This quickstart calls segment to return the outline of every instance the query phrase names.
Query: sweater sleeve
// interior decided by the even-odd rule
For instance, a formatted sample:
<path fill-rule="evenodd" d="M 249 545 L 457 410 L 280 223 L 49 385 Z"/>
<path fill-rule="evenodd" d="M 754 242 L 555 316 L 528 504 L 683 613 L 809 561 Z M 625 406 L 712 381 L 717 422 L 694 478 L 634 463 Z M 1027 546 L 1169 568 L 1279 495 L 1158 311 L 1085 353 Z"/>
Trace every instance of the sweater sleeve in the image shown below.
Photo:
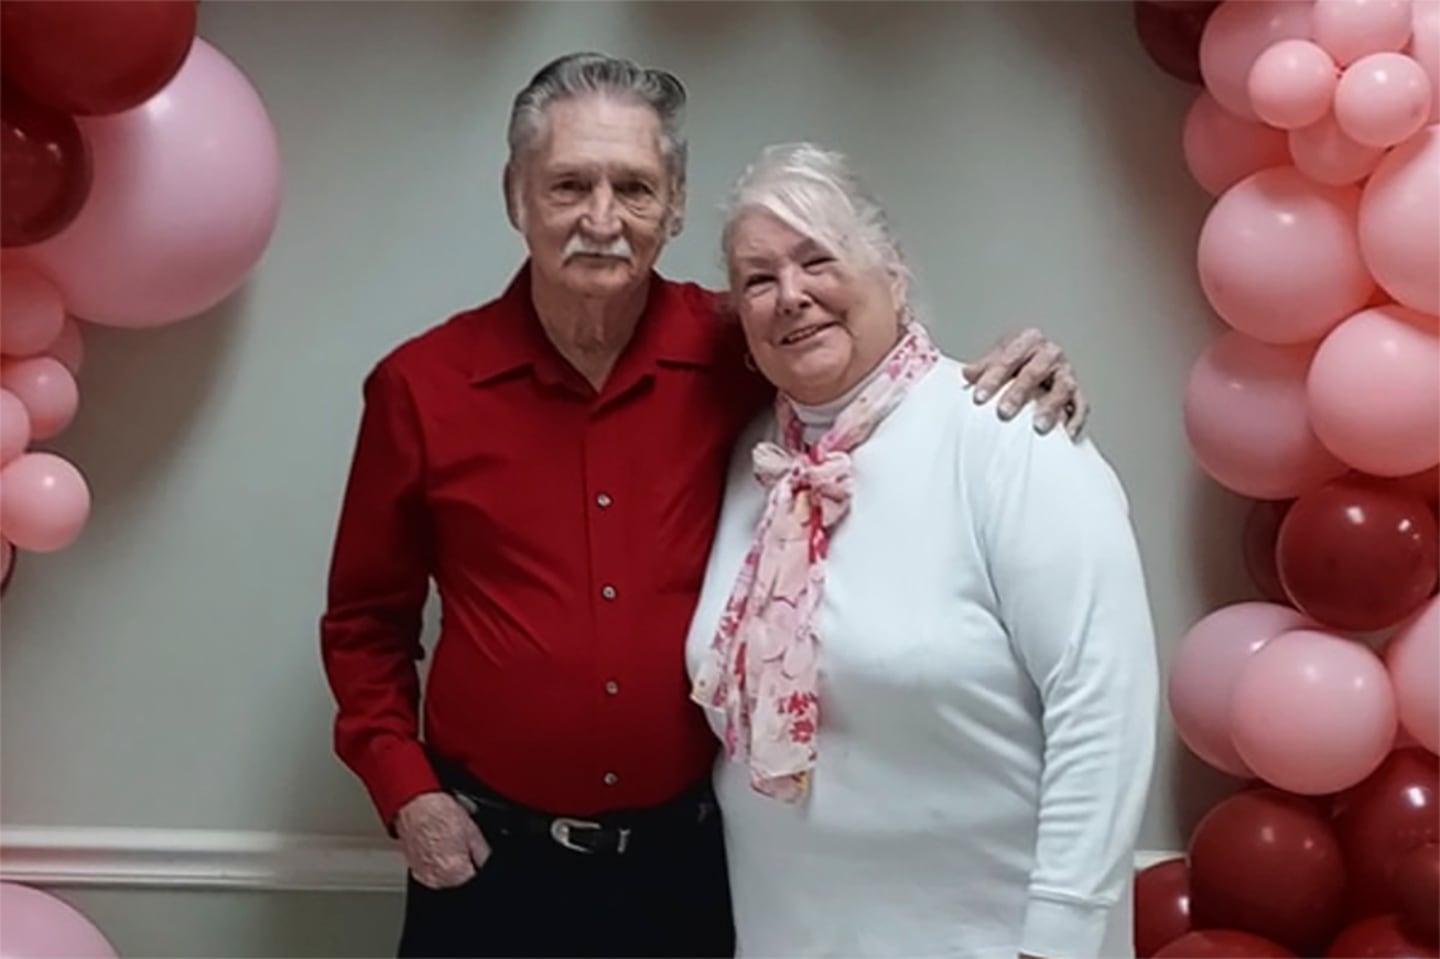
<path fill-rule="evenodd" d="M 1097 957 L 1110 913 L 1127 884 L 1152 774 L 1159 683 L 1153 629 L 1142 565 L 1129 519 L 1127 498 L 1114 472 L 1088 439 L 1077 443 L 1062 434 L 1036 435 L 1027 412 L 1010 424 L 988 423 L 980 429 L 993 431 L 978 492 L 981 538 L 1002 619 L 1018 656 L 1037 691 L 1043 715 L 1044 750 L 1035 866 L 1030 877 L 1021 951 L 1055 959 Z"/>

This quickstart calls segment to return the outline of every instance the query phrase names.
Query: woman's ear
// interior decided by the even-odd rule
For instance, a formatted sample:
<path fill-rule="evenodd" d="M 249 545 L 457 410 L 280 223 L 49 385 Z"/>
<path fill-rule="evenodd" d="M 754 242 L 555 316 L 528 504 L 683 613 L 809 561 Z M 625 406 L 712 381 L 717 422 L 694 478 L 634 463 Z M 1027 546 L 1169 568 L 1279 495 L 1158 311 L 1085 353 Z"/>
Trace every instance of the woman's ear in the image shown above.
<path fill-rule="evenodd" d="M 903 314 L 909 298 L 909 278 L 904 271 L 890 268 L 889 272 L 892 306 L 898 316 Z"/>

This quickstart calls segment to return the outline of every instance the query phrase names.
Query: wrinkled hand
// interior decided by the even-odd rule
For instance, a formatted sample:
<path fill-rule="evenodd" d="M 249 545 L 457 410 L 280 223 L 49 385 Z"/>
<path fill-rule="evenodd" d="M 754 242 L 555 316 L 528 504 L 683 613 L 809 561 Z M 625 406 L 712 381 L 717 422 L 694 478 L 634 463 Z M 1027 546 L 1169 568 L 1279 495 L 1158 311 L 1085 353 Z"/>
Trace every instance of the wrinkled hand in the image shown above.
<path fill-rule="evenodd" d="M 986 354 L 963 368 L 965 378 L 975 386 L 975 402 L 986 403 L 1002 386 L 1006 387 L 1000 401 L 999 411 L 1002 418 L 1009 419 L 1030 402 L 1036 403 L 1035 427 L 1044 434 L 1062 420 L 1070 437 L 1078 437 L 1089 414 L 1089 405 L 1075 378 L 1073 368 L 1060 347 L 1037 329 L 1030 328 L 1005 336 Z"/>
<path fill-rule="evenodd" d="M 418 882 L 429 888 L 442 889 L 460 885 L 472 878 L 489 857 L 490 848 L 473 819 L 457 800 L 447 793 L 431 792 L 415 797 L 401 808 L 396 819 L 396 831 L 401 843 L 407 866 Z"/>

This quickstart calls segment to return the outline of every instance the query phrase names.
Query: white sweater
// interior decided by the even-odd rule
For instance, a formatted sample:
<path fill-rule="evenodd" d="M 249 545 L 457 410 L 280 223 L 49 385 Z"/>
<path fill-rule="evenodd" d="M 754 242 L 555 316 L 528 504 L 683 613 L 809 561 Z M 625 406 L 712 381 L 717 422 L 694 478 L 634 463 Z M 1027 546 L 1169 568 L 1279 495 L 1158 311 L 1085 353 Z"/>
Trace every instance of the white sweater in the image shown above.
<path fill-rule="evenodd" d="M 855 495 L 832 540 L 820 617 L 821 665 L 819 757 L 808 799 L 794 808 L 752 793 L 746 769 L 721 759 L 714 777 L 724 817 L 740 954 L 749 957 L 945 956 L 1012 959 L 1019 953 L 1067 959 L 1098 956 L 1111 908 L 1129 884 L 1135 842 L 1151 777 L 1159 689 L 1153 629 L 1125 495 L 1113 471 L 1089 442 L 1035 433 L 1027 413 L 1006 424 L 988 407 L 975 407 L 954 360 L 942 359 L 854 455 Z M 692 677 L 712 637 L 764 505 L 764 492 L 751 471 L 751 448 L 775 427 L 768 413 L 743 436 L 734 455 L 720 524 L 686 651 Z"/>

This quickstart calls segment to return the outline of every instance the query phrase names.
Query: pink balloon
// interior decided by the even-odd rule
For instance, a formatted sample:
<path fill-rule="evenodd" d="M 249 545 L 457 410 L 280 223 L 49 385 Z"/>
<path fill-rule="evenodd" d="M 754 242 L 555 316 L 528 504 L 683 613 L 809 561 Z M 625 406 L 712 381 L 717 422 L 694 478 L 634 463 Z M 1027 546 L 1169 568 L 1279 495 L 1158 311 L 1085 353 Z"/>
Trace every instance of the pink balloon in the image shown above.
<path fill-rule="evenodd" d="M 10 356 L 29 356 L 45 352 L 60 334 L 64 318 L 64 309 L 57 290 L 45 277 L 22 266 L 7 266 L 0 270 L 0 352 Z"/>
<path fill-rule="evenodd" d="M 1306 376 L 1314 351 L 1314 346 L 1274 346 L 1231 331 L 1217 338 L 1191 369 L 1184 400 L 1184 427 L 1192 451 L 1199 465 L 1221 485 L 1244 496 L 1268 500 L 1293 498 L 1344 472 L 1346 467 L 1324 447 L 1310 426 L 1305 390 Z"/>
<path fill-rule="evenodd" d="M 1430 315 L 1440 315 L 1440 231 L 1440 125 L 1433 125 L 1391 151 L 1378 166 L 1364 188 L 1358 216 L 1359 245 L 1364 261 L 1380 285 L 1399 303 Z"/>
<path fill-rule="evenodd" d="M 1252 108 L 1262 121 L 1287 131 L 1316 123 L 1329 112 L 1339 73 L 1335 63 L 1325 51 L 1311 41 L 1295 39 L 1276 42 L 1257 58 L 1249 76 L 1248 87 Z"/>
<path fill-rule="evenodd" d="M 1315 0 L 1313 31 L 1315 42 L 1328 51 L 1340 65 L 1347 65 L 1367 55 L 1379 52 L 1400 50 L 1411 36 L 1411 0 Z"/>
<path fill-rule="evenodd" d="M 1433 753 L 1440 753 L 1440 598 L 1432 598 L 1419 614 L 1403 627 L 1385 649 L 1385 660 L 1395 694 L 1401 728 L 1417 743 Z"/>
<path fill-rule="evenodd" d="M 72 317 L 66 316 L 58 337 L 48 350 L 48 354 L 61 362 L 74 376 L 78 376 L 83 365 L 84 355 L 83 337 L 78 323 Z"/>
<path fill-rule="evenodd" d="M 1279 635 L 1249 659 L 1237 679 L 1232 699 L 1232 739 L 1237 752 L 1262 780 L 1281 789 L 1304 795 L 1320 795 L 1338 791 L 1359 783 L 1380 765 L 1394 741 L 1397 727 L 1396 705 L 1384 663 L 1363 644 L 1316 630 L 1296 630 Z"/>
<path fill-rule="evenodd" d="M 1200 46 L 1201 73 L 1206 87 L 1226 110 L 1244 119 L 1257 120 L 1249 98 L 1248 83 L 1251 70 L 1257 58 L 1274 43 L 1288 39 L 1309 39 L 1311 32 L 1311 3 L 1303 0 L 1228 0 L 1219 6 L 1207 22 Z"/>
<path fill-rule="evenodd" d="M 0 389 L 0 467 L 9 462 L 25 451 L 31 439 L 31 430 L 29 414 L 22 400 L 7 389 Z"/>
<path fill-rule="evenodd" d="M 20 399 L 28 412 L 33 439 L 44 440 L 58 435 L 69 425 L 77 412 L 79 399 L 78 388 L 73 376 L 65 366 L 53 357 L 41 356 L 7 361 L 0 365 L 0 385 Z"/>
<path fill-rule="evenodd" d="M 1371 147 L 1356 142 L 1341 130 L 1332 113 L 1327 113 L 1321 120 L 1307 127 L 1291 131 L 1288 135 L 1289 150 L 1295 166 L 1309 178 L 1321 184 L 1341 186 L 1355 183 L 1372 173 L 1386 152 L 1383 148 Z"/>
<path fill-rule="evenodd" d="M 0 469 L 0 532 L 17 547 L 36 552 L 52 552 L 66 547 L 78 537 L 88 518 L 91 496 L 84 478 L 74 466 L 60 456 L 45 452 L 28 452 Z"/>
<path fill-rule="evenodd" d="M 1379 53 L 1363 57 L 1345 70 L 1335 89 L 1334 112 L 1341 129 L 1356 142 L 1375 147 L 1389 147 L 1409 138 L 1423 127 L 1429 114 L 1432 96 L 1429 79 L 1415 59 L 1400 53 Z"/>
<path fill-rule="evenodd" d="M 12 883 L 0 883 L 0 959 L 115 959 L 117 952 L 105 937 L 82 913 L 59 898 L 33 888 Z"/>
<path fill-rule="evenodd" d="M 1306 385 L 1311 422 L 1316 433 L 1330 451 L 1356 469 L 1375 476 L 1398 477 L 1416 473 L 1440 463 L 1440 321 L 1397 305 L 1367 309 L 1342 322 L 1324 339 L 1311 364 Z"/>
<path fill-rule="evenodd" d="M 183 67 L 167 87 L 140 107 L 116 115 L 77 119 L 94 155 L 94 180 L 89 200 L 74 222 L 59 235 L 32 248 L 26 254 L 54 278 L 71 313 L 94 322 L 123 327 L 147 327 L 178 321 L 210 309 L 235 291 L 257 263 L 269 241 L 277 219 L 281 188 L 280 160 L 275 132 L 260 98 L 243 73 L 213 47 L 197 37 Z"/>
<path fill-rule="evenodd" d="M 1289 162 L 1285 134 L 1259 122 L 1241 119 L 1223 108 L 1208 91 L 1201 91 L 1188 110 L 1183 127 L 1182 146 L 1188 170 L 1199 185 L 1212 196 L 1218 196 L 1245 177 L 1268 167 L 1283 166 Z"/>
<path fill-rule="evenodd" d="M 1197 622 L 1182 639 L 1168 674 L 1168 703 L 1178 734 L 1193 752 L 1210 765 L 1232 776 L 1247 778 L 1255 775 L 1235 750 L 1231 738 L 1231 699 L 1236 680 L 1249 658 L 1279 634 L 1314 625 L 1295 609 L 1274 603 L 1244 602 L 1218 609 Z"/>
<path fill-rule="evenodd" d="M 1292 167 L 1264 170 L 1236 184 L 1215 203 L 1203 224 L 1198 246 L 1198 266 L 1202 288 L 1214 309 L 1231 326 L 1259 340 L 1282 345 L 1319 340 L 1332 326 L 1364 305 L 1375 286 L 1361 258 L 1356 235 L 1356 214 L 1361 193 L 1355 188 L 1318 185 Z"/>
<path fill-rule="evenodd" d="M 1408 51 L 1429 77 L 1431 91 L 1431 104 L 1427 124 L 1433 124 L 1440 120 L 1440 0 L 1413 0 L 1413 32 Z"/>

